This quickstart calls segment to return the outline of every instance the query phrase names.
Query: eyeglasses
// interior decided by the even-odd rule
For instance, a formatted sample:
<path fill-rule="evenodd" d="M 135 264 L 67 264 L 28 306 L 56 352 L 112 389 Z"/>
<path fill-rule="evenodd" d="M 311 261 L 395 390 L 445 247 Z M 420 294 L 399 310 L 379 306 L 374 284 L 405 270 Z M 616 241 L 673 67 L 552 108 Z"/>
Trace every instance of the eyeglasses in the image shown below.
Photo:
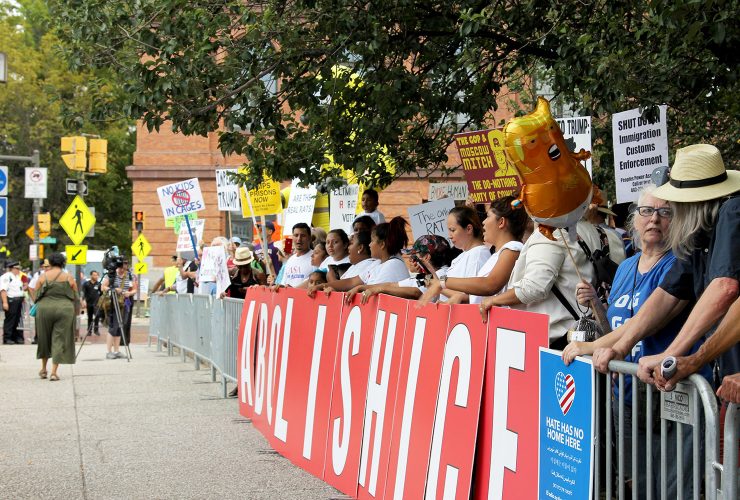
<path fill-rule="evenodd" d="M 649 206 L 637 206 L 637 212 L 642 216 L 647 217 L 651 217 L 657 212 L 658 215 L 663 218 L 672 218 L 673 213 L 671 208 L 667 207 L 663 207 L 657 208 Z"/>

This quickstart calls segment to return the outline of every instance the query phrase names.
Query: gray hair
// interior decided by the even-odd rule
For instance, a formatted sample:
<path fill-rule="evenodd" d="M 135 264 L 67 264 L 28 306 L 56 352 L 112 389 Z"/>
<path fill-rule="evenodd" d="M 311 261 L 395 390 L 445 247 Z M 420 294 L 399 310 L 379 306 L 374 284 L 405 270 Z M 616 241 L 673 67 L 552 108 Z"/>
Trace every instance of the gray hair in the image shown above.
<path fill-rule="evenodd" d="M 697 249 L 699 236 L 710 232 L 716 223 L 723 198 L 697 202 L 669 202 L 673 211 L 672 229 L 669 233 L 669 242 L 675 256 L 681 259 L 685 259 Z"/>
<path fill-rule="evenodd" d="M 642 243 L 634 224 L 634 220 L 637 212 L 636 208 L 629 213 L 625 224 L 625 228 L 632 240 L 635 248 L 642 250 Z M 641 206 L 644 204 L 646 196 L 652 195 L 657 188 L 657 186 L 651 183 L 645 186 L 638 195 L 637 206 Z M 670 245 L 670 235 L 673 231 L 672 224 L 673 226 L 672 220 L 668 227 L 668 233 L 667 237 L 664 241 L 660 251 L 667 251 Z"/>

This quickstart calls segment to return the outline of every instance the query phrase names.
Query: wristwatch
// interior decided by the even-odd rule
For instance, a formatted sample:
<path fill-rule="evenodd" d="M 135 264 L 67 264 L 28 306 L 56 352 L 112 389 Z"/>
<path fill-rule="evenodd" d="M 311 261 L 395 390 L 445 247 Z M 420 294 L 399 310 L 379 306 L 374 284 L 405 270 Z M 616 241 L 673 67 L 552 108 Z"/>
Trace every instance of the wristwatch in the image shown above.
<path fill-rule="evenodd" d="M 439 275 L 439 279 L 440 285 L 442 290 L 446 289 L 446 285 L 447 275 Z"/>

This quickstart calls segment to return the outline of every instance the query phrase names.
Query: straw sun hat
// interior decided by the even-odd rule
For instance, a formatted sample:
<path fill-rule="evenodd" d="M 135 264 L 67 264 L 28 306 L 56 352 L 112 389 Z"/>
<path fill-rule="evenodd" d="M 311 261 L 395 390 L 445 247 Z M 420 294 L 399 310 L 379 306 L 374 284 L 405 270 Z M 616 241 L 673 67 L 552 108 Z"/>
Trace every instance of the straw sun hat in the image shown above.
<path fill-rule="evenodd" d="M 233 263 L 238 266 L 250 264 L 254 259 L 252 252 L 245 246 L 241 246 L 236 249 L 234 258 Z"/>
<path fill-rule="evenodd" d="M 670 172 L 670 180 L 652 193 L 656 197 L 667 201 L 684 202 L 701 202 L 723 197 L 740 190 L 740 172 L 726 170 L 719 150 L 714 146 L 706 144 L 696 144 L 677 150 L 674 164 Z"/>

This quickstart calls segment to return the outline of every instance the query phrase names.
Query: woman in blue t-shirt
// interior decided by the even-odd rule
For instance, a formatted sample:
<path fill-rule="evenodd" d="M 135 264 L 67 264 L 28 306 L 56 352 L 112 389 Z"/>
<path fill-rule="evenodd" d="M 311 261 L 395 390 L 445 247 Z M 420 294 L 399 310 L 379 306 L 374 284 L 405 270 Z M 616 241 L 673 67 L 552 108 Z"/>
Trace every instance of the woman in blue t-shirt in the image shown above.
<path fill-rule="evenodd" d="M 643 191 L 638 200 L 638 205 L 631 215 L 629 224 L 633 227 L 634 239 L 641 251 L 619 264 L 610 293 L 606 314 L 612 331 L 634 316 L 653 291 L 657 288 L 676 260 L 668 246 L 668 233 L 672 212 L 668 202 L 652 196 L 653 187 Z M 684 310 L 655 334 L 647 337 L 637 344 L 625 361 L 637 363 L 640 357 L 664 352 L 679 332 L 690 311 Z M 598 348 L 612 346 L 617 340 L 617 335 L 608 334 L 593 342 L 571 342 L 564 351 L 562 356 L 565 363 L 570 364 L 577 355 L 590 355 Z M 638 441 L 640 445 L 639 457 L 638 491 L 644 496 L 646 488 L 644 470 L 645 456 L 644 445 L 645 441 L 644 416 L 643 412 L 640 417 Z M 624 379 L 625 400 L 624 425 L 627 430 L 631 429 L 633 386 L 631 377 L 627 375 Z M 596 292 L 591 284 L 581 282 L 577 287 L 576 294 L 579 304 L 588 305 L 589 301 L 596 298 Z M 624 442 L 625 471 L 628 482 L 631 477 L 631 438 L 627 431 Z M 683 446 L 684 470 L 690 470 L 692 443 L 686 436 L 691 433 L 683 432 Z M 669 498 L 675 498 L 676 478 L 676 463 L 668 465 Z M 691 474 L 685 474 L 683 489 L 684 493 L 691 491 L 693 486 Z M 612 406 L 614 423 L 619 437 L 618 406 L 615 402 Z M 614 384 L 614 398 L 618 401 L 619 393 L 618 384 Z M 660 447 L 656 441 L 652 450 L 657 453 L 658 464 Z M 676 441 L 675 435 L 666 441 L 675 447 Z M 698 342 L 690 352 L 695 352 L 703 342 Z M 643 396 L 640 405 L 644 412 L 645 400 Z M 644 385 L 640 384 L 637 392 L 644 392 Z M 677 456 L 674 450 L 666 456 Z M 660 480 L 653 483 L 659 486 Z"/>

